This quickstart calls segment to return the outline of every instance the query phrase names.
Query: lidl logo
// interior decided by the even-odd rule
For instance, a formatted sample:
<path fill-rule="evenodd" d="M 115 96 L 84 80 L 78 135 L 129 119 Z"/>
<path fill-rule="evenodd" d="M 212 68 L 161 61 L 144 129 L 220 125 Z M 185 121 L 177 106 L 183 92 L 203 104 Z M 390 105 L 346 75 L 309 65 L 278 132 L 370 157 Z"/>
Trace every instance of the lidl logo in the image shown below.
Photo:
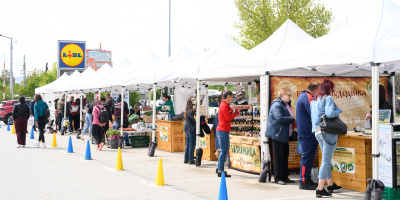
<path fill-rule="evenodd" d="M 75 67 L 81 64 L 84 59 L 84 53 L 83 49 L 79 46 L 75 44 L 66 44 L 62 49 L 60 53 L 62 55 L 60 55 L 62 62 L 66 65 L 71 67 Z"/>

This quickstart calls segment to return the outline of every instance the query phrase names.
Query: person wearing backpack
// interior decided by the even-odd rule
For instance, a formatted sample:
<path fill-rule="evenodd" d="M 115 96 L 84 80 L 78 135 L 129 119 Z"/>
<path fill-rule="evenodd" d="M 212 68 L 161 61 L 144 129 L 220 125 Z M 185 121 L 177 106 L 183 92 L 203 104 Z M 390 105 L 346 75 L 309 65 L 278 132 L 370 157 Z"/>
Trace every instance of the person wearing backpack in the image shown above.
<path fill-rule="evenodd" d="M 115 119 L 117 126 L 117 130 L 120 130 L 121 126 L 121 95 L 120 95 L 115 104 L 113 108 L 114 109 L 113 111 Z M 123 123 L 123 128 L 128 128 L 129 124 L 128 118 L 129 116 L 129 110 L 128 105 L 124 100 Z M 131 146 L 131 144 L 129 143 L 128 134 L 124 135 L 125 145 L 126 146 Z"/>
<path fill-rule="evenodd" d="M 101 101 L 99 100 L 95 100 L 93 104 L 93 109 L 92 134 L 94 138 L 97 142 L 98 146 L 96 150 L 97 150 L 101 151 L 104 144 L 102 141 L 102 140 L 104 136 L 104 127 L 108 121 L 108 114 L 107 110 L 103 107 Z"/>
<path fill-rule="evenodd" d="M 41 141 L 41 146 L 44 148 L 46 148 L 45 142 L 44 131 L 45 125 L 47 122 L 49 116 L 45 116 L 50 114 L 49 109 L 49 108 L 47 104 L 42 99 L 41 95 L 39 94 L 37 94 L 34 99 L 35 100 L 34 111 L 34 115 L 35 125 L 38 127 L 39 131 L 39 136 L 38 140 L 34 145 L 37 147 L 39 147 Z"/>
<path fill-rule="evenodd" d="M 30 109 L 28 105 L 27 105 L 25 101 L 25 97 L 21 96 L 19 99 L 19 104 L 14 106 L 13 112 L 13 116 L 15 125 L 15 133 L 16 131 L 18 145 L 17 148 L 24 147 L 25 147 L 26 143 L 27 124 L 30 114 Z"/>

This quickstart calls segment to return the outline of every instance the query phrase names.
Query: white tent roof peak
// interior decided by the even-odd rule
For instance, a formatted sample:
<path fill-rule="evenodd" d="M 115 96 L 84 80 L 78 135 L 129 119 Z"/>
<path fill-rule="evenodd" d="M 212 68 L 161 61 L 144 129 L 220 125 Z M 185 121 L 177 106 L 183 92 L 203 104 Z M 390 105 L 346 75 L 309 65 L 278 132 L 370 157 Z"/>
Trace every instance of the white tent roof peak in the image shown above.
<path fill-rule="evenodd" d="M 258 45 L 250 50 L 249 49 L 249 54 L 258 55 L 262 54 L 263 55 L 273 55 L 277 53 L 282 49 L 282 50 L 294 47 L 300 44 L 308 42 L 314 40 L 314 38 L 306 33 L 306 32 L 299 27 L 291 20 L 287 19 L 274 33 L 263 42 Z"/>
<path fill-rule="evenodd" d="M 234 57 L 238 55 L 247 51 L 249 51 L 248 50 L 244 48 L 235 41 L 230 37 L 229 36 L 225 36 L 225 38 L 223 42 L 219 48 L 214 51 L 211 55 L 207 57 L 203 63 L 200 65 L 204 65 L 217 62 L 223 61 L 229 57 Z"/>
<path fill-rule="evenodd" d="M 134 65 L 130 62 L 130 60 L 126 58 L 125 58 L 121 64 L 117 67 L 114 69 L 121 69 L 126 67 L 130 67 Z"/>
<path fill-rule="evenodd" d="M 279 52 L 275 58 L 267 61 L 267 69 L 271 72 L 279 70 L 288 70 L 298 67 L 302 67 L 334 65 L 346 65 L 350 63 L 357 63 L 369 65 L 369 62 L 382 63 L 392 63 L 400 61 L 400 5 L 394 1 L 390 0 L 379 0 L 377 4 L 365 15 L 355 22 L 339 30 L 328 34 L 308 43 L 286 51 Z"/>

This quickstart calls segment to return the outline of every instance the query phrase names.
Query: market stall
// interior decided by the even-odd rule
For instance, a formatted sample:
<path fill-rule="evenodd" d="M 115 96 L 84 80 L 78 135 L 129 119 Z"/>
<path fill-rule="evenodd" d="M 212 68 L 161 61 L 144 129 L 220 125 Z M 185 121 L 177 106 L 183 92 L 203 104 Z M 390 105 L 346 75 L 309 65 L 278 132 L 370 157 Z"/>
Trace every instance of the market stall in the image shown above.
<path fill-rule="evenodd" d="M 371 77 L 368 86 L 361 94 L 354 90 L 350 89 L 346 91 L 348 98 L 343 98 L 342 104 L 344 103 L 348 100 L 362 100 L 361 98 L 370 98 L 370 102 L 367 106 L 372 108 L 372 139 L 371 141 L 372 151 L 365 151 L 363 156 L 372 155 L 372 176 L 367 174 L 359 185 L 366 185 L 366 178 L 381 179 L 379 163 L 382 156 L 379 152 L 380 143 L 378 139 L 379 132 L 379 101 L 378 97 L 379 91 L 379 76 L 390 76 L 394 79 L 394 74 L 400 69 L 393 64 L 397 63 L 400 59 L 399 53 L 400 31 L 399 17 L 400 5 L 394 1 L 388 0 L 380 0 L 366 15 L 361 17 L 358 21 L 342 29 L 326 35 L 306 44 L 281 52 L 277 55 L 269 59 L 266 66 L 266 75 L 261 77 L 261 81 L 266 87 L 261 91 L 263 96 L 269 97 L 269 85 L 271 82 L 271 75 L 311 77 L 311 76 L 348 77 Z M 347 118 L 347 126 L 354 127 L 356 123 L 361 123 L 366 115 L 354 114 L 358 115 L 355 119 Z M 262 111 L 263 117 L 267 113 L 269 101 L 268 101 Z M 348 176 L 347 173 L 340 172 L 336 174 L 342 178 Z M 357 151 L 364 151 L 360 146 Z M 343 104 L 347 106 L 352 104 Z M 345 188 L 349 186 L 344 185 Z"/>

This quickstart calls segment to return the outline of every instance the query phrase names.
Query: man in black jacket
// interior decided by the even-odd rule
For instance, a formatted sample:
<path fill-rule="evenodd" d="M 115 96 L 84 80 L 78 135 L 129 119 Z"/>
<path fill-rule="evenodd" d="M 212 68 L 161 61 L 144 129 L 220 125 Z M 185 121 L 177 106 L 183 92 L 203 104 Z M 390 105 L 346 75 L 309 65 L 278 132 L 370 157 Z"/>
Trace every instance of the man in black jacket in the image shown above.
<path fill-rule="evenodd" d="M 72 104 L 74 101 L 74 96 L 71 96 L 70 99 L 71 100 L 67 102 L 66 109 L 66 115 L 69 120 L 69 132 L 71 133 L 73 132 L 72 125 L 73 117 L 71 111 Z"/>

